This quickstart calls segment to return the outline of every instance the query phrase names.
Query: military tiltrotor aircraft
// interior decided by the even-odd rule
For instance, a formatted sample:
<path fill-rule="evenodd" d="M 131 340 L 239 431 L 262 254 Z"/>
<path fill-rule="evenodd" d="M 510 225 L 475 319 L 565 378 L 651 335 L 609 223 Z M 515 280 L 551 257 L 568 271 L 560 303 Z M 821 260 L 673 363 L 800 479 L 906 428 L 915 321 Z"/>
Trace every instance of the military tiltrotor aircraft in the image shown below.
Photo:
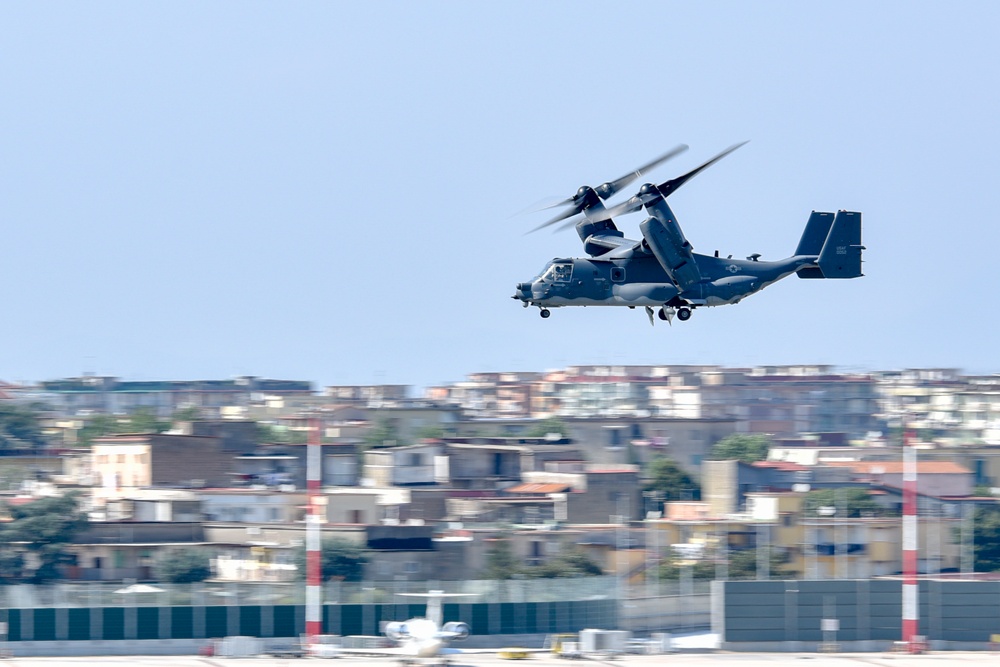
<path fill-rule="evenodd" d="M 569 306 L 643 306 L 652 325 L 656 307 L 658 316 L 669 323 L 674 316 L 686 322 L 696 307 L 734 304 L 792 273 L 806 279 L 829 278 L 853 278 L 862 276 L 861 213 L 840 210 L 837 214 L 813 211 L 792 257 L 764 262 L 757 253 L 742 260 L 694 253 L 666 200 L 687 181 L 747 142 L 732 146 L 679 177 L 658 184 L 645 183 L 634 197 L 608 208 L 603 203 L 647 171 L 688 148 L 682 145 L 631 173 L 597 187 L 582 186 L 574 196 L 546 208 L 563 205 L 569 208 L 532 231 L 563 221 L 562 229 L 574 224 L 588 258 L 552 259 L 535 279 L 517 285 L 514 299 L 539 307 L 542 318 L 550 317 L 550 308 Z M 638 226 L 643 238 L 638 241 L 626 239 L 611 218 L 645 209 L 650 216 Z"/>

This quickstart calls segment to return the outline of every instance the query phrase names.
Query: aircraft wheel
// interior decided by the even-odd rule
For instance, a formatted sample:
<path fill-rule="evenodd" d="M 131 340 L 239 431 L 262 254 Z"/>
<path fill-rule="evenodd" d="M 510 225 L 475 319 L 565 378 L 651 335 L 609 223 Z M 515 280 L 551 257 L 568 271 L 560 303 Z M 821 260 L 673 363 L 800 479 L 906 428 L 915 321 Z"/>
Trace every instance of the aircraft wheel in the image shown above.
<path fill-rule="evenodd" d="M 658 311 L 658 316 L 660 320 L 667 321 L 668 319 L 667 314 L 664 308 L 661 307 Z"/>
<path fill-rule="evenodd" d="M 682 321 L 686 321 L 690 319 L 692 312 L 690 308 L 685 307 L 681 307 L 677 312 L 678 319 Z"/>
<path fill-rule="evenodd" d="M 547 309 L 541 309 L 540 312 L 540 316 L 544 319 L 545 319 L 549 318 L 551 314 L 549 310 Z"/>

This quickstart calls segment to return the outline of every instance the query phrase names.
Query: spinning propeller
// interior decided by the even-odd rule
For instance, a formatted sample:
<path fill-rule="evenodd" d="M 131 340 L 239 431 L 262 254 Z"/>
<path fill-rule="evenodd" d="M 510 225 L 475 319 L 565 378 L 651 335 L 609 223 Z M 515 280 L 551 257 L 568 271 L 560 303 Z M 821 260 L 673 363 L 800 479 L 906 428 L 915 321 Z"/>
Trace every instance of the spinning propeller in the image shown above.
<path fill-rule="evenodd" d="M 686 182 L 705 169 L 742 146 L 749 142 L 745 141 L 728 148 L 697 167 L 682 175 L 658 185 L 650 184 L 645 185 L 641 188 L 639 193 L 628 200 L 612 207 L 603 210 L 595 211 L 588 217 L 595 221 L 606 220 L 616 216 L 635 212 L 640 210 L 647 204 L 659 198 L 666 198 L 682 186 Z"/>
<path fill-rule="evenodd" d="M 582 186 L 575 195 L 550 205 L 542 207 L 543 210 L 560 206 L 569 206 L 566 210 L 535 228 L 532 232 L 567 219 L 584 212 L 602 201 L 610 198 L 633 182 L 644 173 L 687 150 L 688 146 L 681 144 L 650 162 L 645 164 L 617 179 L 602 184 L 594 188 L 587 186 Z"/>

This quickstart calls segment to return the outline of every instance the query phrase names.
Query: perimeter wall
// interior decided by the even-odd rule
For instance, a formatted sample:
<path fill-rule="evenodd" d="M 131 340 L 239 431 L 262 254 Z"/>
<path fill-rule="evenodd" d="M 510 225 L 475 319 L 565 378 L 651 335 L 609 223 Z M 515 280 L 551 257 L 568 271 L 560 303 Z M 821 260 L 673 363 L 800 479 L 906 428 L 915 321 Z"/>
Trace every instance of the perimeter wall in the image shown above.
<path fill-rule="evenodd" d="M 901 639 L 901 580 L 868 580 L 780 581 L 717 581 L 712 583 L 712 629 L 720 635 L 721 648 L 731 650 L 775 651 L 814 651 L 822 644 L 834 645 L 841 650 L 883 651 Z M 1000 581 L 921 580 L 919 584 L 919 634 L 925 636 L 931 650 L 977 650 L 990 648 L 991 635 L 1000 635 Z M 823 618 L 836 622 L 827 624 L 824 633 Z"/>

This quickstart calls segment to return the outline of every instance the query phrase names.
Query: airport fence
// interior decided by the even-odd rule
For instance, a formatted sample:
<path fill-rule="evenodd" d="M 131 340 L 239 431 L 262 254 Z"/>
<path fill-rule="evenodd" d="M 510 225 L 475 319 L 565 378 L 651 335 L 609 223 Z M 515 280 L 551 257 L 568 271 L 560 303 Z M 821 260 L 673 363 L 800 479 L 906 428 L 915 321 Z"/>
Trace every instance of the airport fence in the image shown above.
<path fill-rule="evenodd" d="M 859 650 L 873 650 L 901 640 L 903 607 L 902 583 L 900 579 L 863 579 L 859 580 L 719 581 L 713 584 L 713 628 L 719 635 L 723 647 L 735 650 L 804 650 L 823 644 Z M 1000 636 L 1000 581 L 973 581 L 922 579 L 918 581 L 919 595 L 914 609 L 919 619 L 919 632 L 933 648 L 985 649 Z"/>
<path fill-rule="evenodd" d="M 117 640 L 142 639 L 207 639 L 227 636 L 294 637 L 305 631 L 304 585 L 271 583 L 117 584 L 86 582 L 34 586 L 22 585 L 0 586 L 0 622 L 5 623 L 8 641 Z M 435 590 L 472 595 L 442 605 L 445 619 L 467 622 L 477 634 L 540 634 L 574 632 L 587 627 L 617 628 L 620 605 L 614 578 L 592 577 L 576 579 L 442 582 L 329 582 L 324 586 L 323 607 L 324 633 L 342 635 L 379 635 L 385 622 L 425 615 L 427 606 L 418 598 L 406 598 L 398 594 Z"/>

